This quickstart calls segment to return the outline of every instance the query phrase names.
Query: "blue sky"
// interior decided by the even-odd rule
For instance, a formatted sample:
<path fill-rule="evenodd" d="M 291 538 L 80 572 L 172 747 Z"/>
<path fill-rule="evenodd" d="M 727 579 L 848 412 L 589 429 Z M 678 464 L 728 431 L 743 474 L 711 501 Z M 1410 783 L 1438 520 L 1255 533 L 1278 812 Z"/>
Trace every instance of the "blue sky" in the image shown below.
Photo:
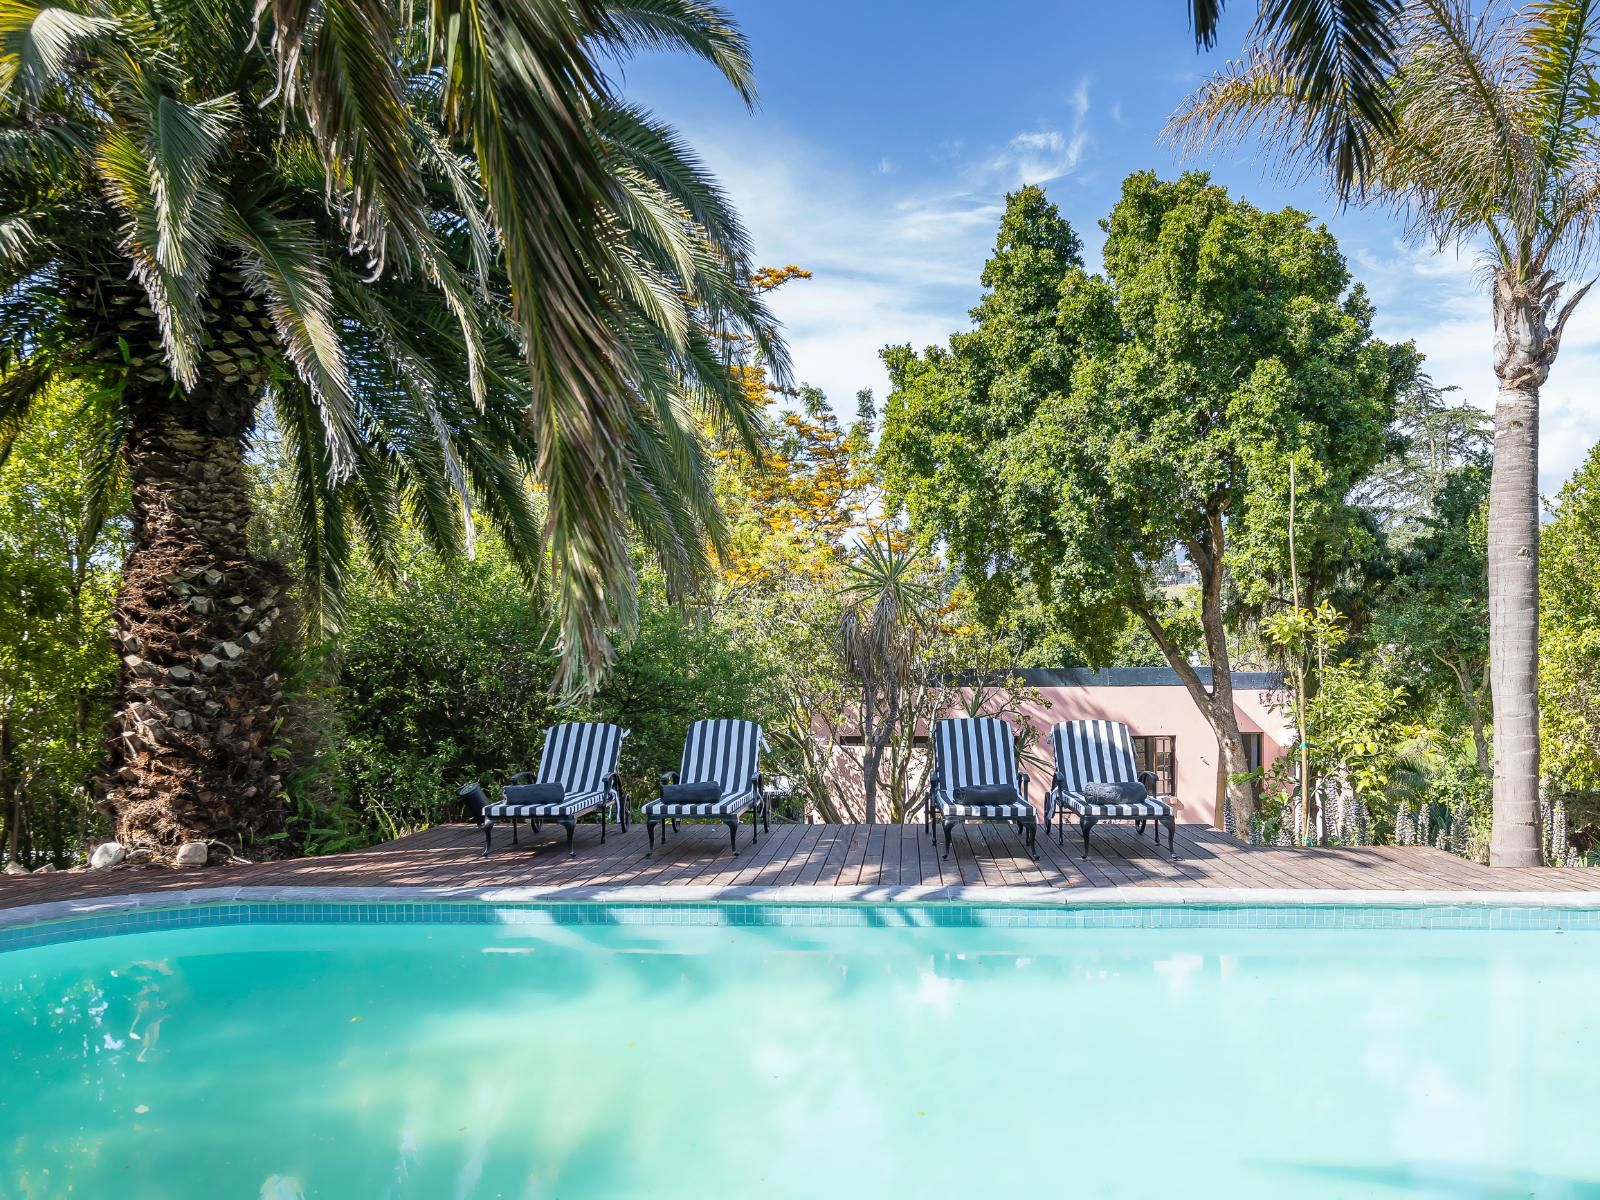
<path fill-rule="evenodd" d="M 816 274 L 786 287 L 774 299 L 802 381 L 817 384 L 845 414 L 861 386 L 887 391 L 877 350 L 897 341 L 922 347 L 966 326 L 1007 189 L 1039 183 L 1080 233 L 1093 266 L 1103 241 L 1096 222 L 1109 211 L 1127 172 L 1150 167 L 1167 176 L 1194 165 L 1259 206 L 1293 204 L 1326 221 L 1376 302 L 1381 336 L 1417 341 L 1436 380 L 1486 408 L 1493 408 L 1492 327 L 1475 250 L 1438 254 L 1405 241 L 1402 219 L 1384 210 L 1337 211 L 1318 186 L 1281 180 L 1246 148 L 1183 163 L 1158 140 L 1163 123 L 1198 81 L 1240 46 L 1252 2 L 1233 0 L 1217 52 L 1196 54 L 1183 1 L 989 0 L 981 4 L 930 0 L 725 0 L 752 41 L 761 100 L 752 114 L 712 69 L 699 63 L 653 55 L 631 61 L 615 72 L 621 91 L 679 126 L 728 189 L 750 226 L 762 264 L 798 263 Z M 1590 299 L 1575 318 L 1544 396 L 1541 490 L 1552 494 L 1600 436 L 1591 385 L 1600 370 L 1600 300 Z"/>

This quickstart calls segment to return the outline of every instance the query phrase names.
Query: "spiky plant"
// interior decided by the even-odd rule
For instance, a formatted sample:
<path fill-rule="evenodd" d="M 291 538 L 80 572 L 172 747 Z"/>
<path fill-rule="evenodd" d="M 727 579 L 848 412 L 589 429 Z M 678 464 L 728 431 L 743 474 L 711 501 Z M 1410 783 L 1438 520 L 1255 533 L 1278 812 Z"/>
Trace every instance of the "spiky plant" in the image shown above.
<path fill-rule="evenodd" d="M 568 679 L 594 679 L 633 617 L 632 532 L 639 531 L 680 583 L 700 567 L 717 519 L 694 428 L 707 415 L 754 439 L 753 420 L 717 349 L 717 331 L 743 331 L 781 365 L 769 322 L 749 291 L 746 236 L 722 195 L 668 128 L 616 97 L 596 58 L 669 45 L 708 58 L 749 99 L 746 44 L 717 8 L 687 0 L 438 0 L 419 6 L 348 0 L 75 0 L 71 8 L 0 0 L 0 439 L 21 426 L 40 391 L 62 375 L 91 380 L 108 429 L 102 480 L 123 469 L 133 485 L 133 538 L 115 618 L 124 658 L 107 794 L 123 842 L 158 847 L 211 836 L 237 844 L 281 827 L 282 809 L 271 743 L 281 701 L 276 663 L 288 579 L 247 545 L 246 443 L 259 407 L 269 403 L 290 454 L 310 607 L 331 616 L 357 540 L 383 572 L 404 521 L 444 553 L 462 548 L 475 510 L 492 521 L 528 578 L 552 568 Z"/>
<path fill-rule="evenodd" d="M 1492 360 L 1499 383 L 1488 533 L 1491 684 L 1494 730 L 1494 814 L 1490 861 L 1497 865 L 1537 865 L 1540 861 L 1538 817 L 1538 427 L 1540 391 L 1556 358 L 1567 322 L 1590 285 L 1570 282 L 1589 260 L 1600 209 L 1600 45 L 1600 1 L 1546 0 L 1513 9 L 1454 0 L 1409 0 L 1396 18 L 1396 61 L 1385 77 L 1385 123 L 1369 128 L 1370 160 L 1354 177 L 1354 196 L 1392 204 L 1405 214 L 1415 235 L 1442 247 L 1465 243 L 1481 248 L 1489 277 L 1495 341 Z M 1208 81 L 1171 122 L 1170 133 L 1187 147 L 1257 135 L 1293 163 L 1329 171 L 1337 186 L 1340 166 L 1329 161 L 1319 132 L 1330 108 L 1321 79 L 1265 44 Z"/>
<path fill-rule="evenodd" d="M 871 824 L 877 821 L 878 769 L 901 715 L 905 695 L 910 689 L 927 623 L 935 609 L 939 594 L 926 577 L 927 564 L 917 550 L 900 546 L 893 532 L 874 531 L 845 565 L 846 582 L 838 591 L 846 602 L 838 630 L 838 647 L 844 666 L 861 685 L 861 724 L 866 822 Z"/>

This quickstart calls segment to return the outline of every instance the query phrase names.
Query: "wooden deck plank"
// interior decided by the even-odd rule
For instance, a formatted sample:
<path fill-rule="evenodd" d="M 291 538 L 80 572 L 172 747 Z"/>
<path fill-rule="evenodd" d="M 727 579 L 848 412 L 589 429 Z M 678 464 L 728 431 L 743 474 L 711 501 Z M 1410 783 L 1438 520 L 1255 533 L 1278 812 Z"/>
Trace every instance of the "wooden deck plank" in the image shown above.
<path fill-rule="evenodd" d="M 752 847 L 748 825 L 742 825 L 739 856 L 729 854 L 725 827 L 718 823 L 686 824 L 649 858 L 642 823 L 623 833 L 613 825 L 602 845 L 597 824 L 582 824 L 575 839 L 577 855 L 569 858 L 560 827 L 546 826 L 535 835 L 522 826 L 516 846 L 504 825 L 496 829 L 492 855 L 481 858 L 482 833 L 468 824 L 438 827 L 383 845 L 336 856 L 195 871 L 148 868 L 94 872 L 72 871 L 0 878 L 0 908 L 70 898 L 233 885 L 456 887 L 691 885 L 723 887 L 756 883 L 763 885 L 975 886 L 1292 888 L 1600 891 L 1600 870 L 1593 868 L 1492 869 L 1428 847 L 1282 848 L 1248 846 L 1206 826 L 1186 825 L 1177 828 L 1178 862 L 1123 823 L 1099 826 L 1087 861 L 1071 827 L 1061 845 L 1041 829 L 1039 862 L 1029 860 L 1016 830 L 986 822 L 960 826 L 949 861 L 919 822 L 904 826 L 776 825 Z"/>

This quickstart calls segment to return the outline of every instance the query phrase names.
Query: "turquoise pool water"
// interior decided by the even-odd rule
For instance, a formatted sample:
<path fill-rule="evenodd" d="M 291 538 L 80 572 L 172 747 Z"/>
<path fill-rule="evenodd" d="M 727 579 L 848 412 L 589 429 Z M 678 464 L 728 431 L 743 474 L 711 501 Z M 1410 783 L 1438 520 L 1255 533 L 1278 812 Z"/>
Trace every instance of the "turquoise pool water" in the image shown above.
<path fill-rule="evenodd" d="M 1600 933 L 1323 929 L 1148 929 L 717 927 L 691 925 L 269 925 L 168 929 L 0 953 L 0 1198 L 451 1200 L 611 1197 L 907 1197 L 1587 1196 L 1600 1192 Z"/>

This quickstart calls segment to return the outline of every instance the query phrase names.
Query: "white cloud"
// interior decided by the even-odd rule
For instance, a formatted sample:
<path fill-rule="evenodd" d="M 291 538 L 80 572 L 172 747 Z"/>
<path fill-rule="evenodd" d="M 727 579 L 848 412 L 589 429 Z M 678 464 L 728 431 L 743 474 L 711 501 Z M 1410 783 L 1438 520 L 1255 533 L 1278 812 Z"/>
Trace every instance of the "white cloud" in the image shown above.
<path fill-rule="evenodd" d="M 1494 335 L 1485 269 L 1479 255 L 1469 248 L 1454 248 L 1439 252 L 1395 242 L 1382 255 L 1360 250 L 1352 255 L 1357 274 L 1368 286 L 1377 305 L 1377 333 L 1392 340 L 1413 339 L 1426 357 L 1425 368 L 1437 384 L 1458 387 L 1460 398 L 1492 413 L 1498 387 L 1493 371 Z M 1541 396 L 1540 489 L 1552 497 L 1580 464 L 1600 435 L 1594 400 L 1594 380 L 1600 377 L 1600 305 L 1587 299 L 1577 309 L 1565 333 L 1561 350 Z"/>
<path fill-rule="evenodd" d="M 870 386 L 882 400 L 888 382 L 877 353 L 887 344 L 908 343 L 921 349 L 968 325 L 967 310 L 978 300 L 980 271 L 991 247 L 1007 189 L 1073 175 L 1091 149 L 1089 83 L 1082 80 L 1069 95 L 1065 130 L 1043 123 L 988 148 L 949 138 L 923 150 L 892 147 L 873 163 L 852 163 L 820 144 L 788 134 L 766 122 L 684 131 L 731 196 L 751 231 L 759 262 L 771 265 L 794 263 L 813 271 L 812 279 L 792 282 L 771 296 L 771 307 L 782 322 L 798 380 L 822 387 L 839 411 L 850 412 L 856 390 Z M 926 155 L 920 167 L 907 167 L 918 153 Z"/>

